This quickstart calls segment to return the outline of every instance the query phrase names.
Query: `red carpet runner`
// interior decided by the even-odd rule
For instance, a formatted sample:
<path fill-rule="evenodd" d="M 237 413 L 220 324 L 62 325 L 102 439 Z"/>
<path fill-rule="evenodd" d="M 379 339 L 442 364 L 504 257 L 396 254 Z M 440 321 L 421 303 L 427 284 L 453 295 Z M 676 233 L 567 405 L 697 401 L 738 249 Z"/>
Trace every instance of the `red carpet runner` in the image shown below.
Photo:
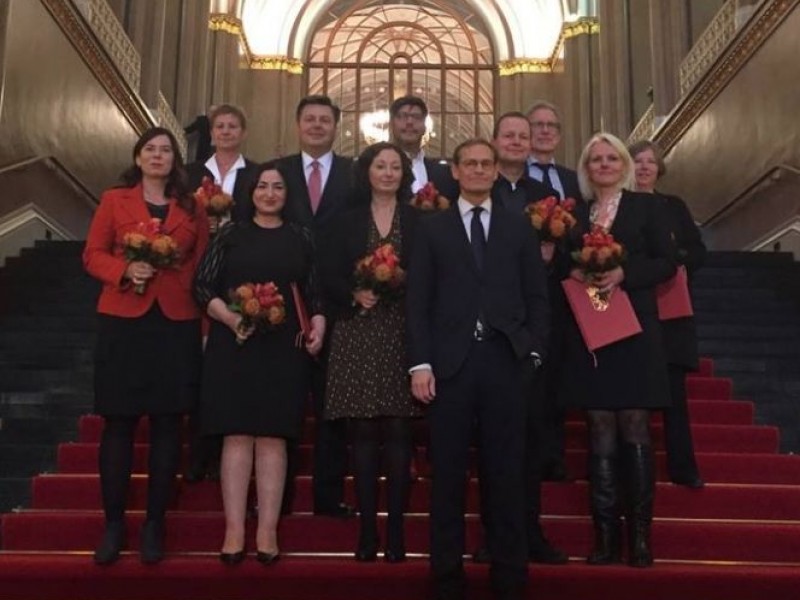
<path fill-rule="evenodd" d="M 102 531 L 98 478 L 95 473 L 101 420 L 87 415 L 80 422 L 80 441 L 59 447 L 59 472 L 34 478 L 32 508 L 3 516 L 0 561 L 0 600 L 131 599 L 406 600 L 425 599 L 427 592 L 427 500 L 429 485 L 423 451 L 418 452 L 419 479 L 413 486 L 406 544 L 413 558 L 403 565 L 359 564 L 350 558 L 356 544 L 357 523 L 310 516 L 310 478 L 305 474 L 298 482 L 296 513 L 281 523 L 280 539 L 284 560 L 268 569 L 251 560 L 235 568 L 225 567 L 215 558 L 224 531 L 218 484 L 180 485 L 168 523 L 168 559 L 156 567 L 142 567 L 135 552 L 125 556 L 117 565 L 100 569 L 91 563 L 91 552 Z M 575 559 L 564 567 L 531 566 L 530 599 L 590 599 L 770 600 L 800 598 L 800 456 L 777 455 L 778 429 L 754 425 L 752 404 L 731 399 L 731 381 L 712 377 L 710 361 L 703 361 L 703 372 L 689 381 L 694 437 L 706 489 L 688 490 L 665 482 L 663 452 L 658 452 L 659 474 L 653 535 L 657 565 L 651 569 L 587 567 L 582 560 L 589 548 L 591 535 L 585 477 L 585 429 L 576 413 L 570 419 L 568 462 L 576 482 L 544 485 L 544 525 L 548 536 Z M 139 432 L 130 502 L 129 535 L 134 551 L 146 496 L 146 480 L 142 474 L 146 460 L 147 427 L 144 422 Z M 469 564 L 471 599 L 488 598 L 487 568 Z M 469 481 L 468 552 L 478 539 L 476 481 Z M 310 445 L 302 446 L 302 473 L 310 473 Z M 654 417 L 654 433 L 661 447 L 661 419 Z M 416 440 L 422 449 L 425 434 L 421 427 Z M 352 500 L 352 481 L 348 481 L 348 492 Z"/>

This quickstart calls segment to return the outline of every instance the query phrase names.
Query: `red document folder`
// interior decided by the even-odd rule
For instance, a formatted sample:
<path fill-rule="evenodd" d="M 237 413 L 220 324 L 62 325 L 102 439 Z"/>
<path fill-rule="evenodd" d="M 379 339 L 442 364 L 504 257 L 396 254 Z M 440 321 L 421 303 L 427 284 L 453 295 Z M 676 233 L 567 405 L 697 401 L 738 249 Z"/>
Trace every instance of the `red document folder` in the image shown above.
<path fill-rule="evenodd" d="M 688 278 L 685 266 L 679 266 L 675 275 L 669 280 L 657 286 L 656 289 L 659 319 L 663 321 L 673 319 L 694 316 L 688 285 Z"/>
<path fill-rule="evenodd" d="M 588 286 L 570 278 L 562 281 L 562 286 L 581 333 L 588 349 L 592 351 L 642 332 L 641 326 L 625 291 L 618 288 L 614 290 L 607 303 L 593 302 Z"/>
<path fill-rule="evenodd" d="M 310 334 L 311 328 L 308 312 L 297 283 L 292 282 L 290 285 L 292 293 L 295 309 L 300 327 L 300 331 L 297 342 L 298 347 L 301 347 L 303 342 L 307 340 Z"/>

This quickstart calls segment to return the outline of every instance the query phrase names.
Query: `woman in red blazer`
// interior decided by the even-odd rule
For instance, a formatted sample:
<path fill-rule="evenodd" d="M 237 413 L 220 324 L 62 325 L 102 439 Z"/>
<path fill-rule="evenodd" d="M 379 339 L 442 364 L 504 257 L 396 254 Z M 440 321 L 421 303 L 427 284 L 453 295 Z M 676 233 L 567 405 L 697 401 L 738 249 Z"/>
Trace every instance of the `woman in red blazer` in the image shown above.
<path fill-rule="evenodd" d="M 106 530 L 94 556 L 96 564 L 109 564 L 117 560 L 126 542 L 125 509 L 132 462 L 134 433 L 140 416 L 148 415 L 150 444 L 147 518 L 141 530 L 141 560 L 146 563 L 157 563 L 163 558 L 164 516 L 179 462 L 181 417 L 196 401 L 201 360 L 200 313 L 190 294 L 194 272 L 208 242 L 208 224 L 204 211 L 198 209 L 186 185 L 179 150 L 174 136 L 164 128 L 152 128 L 144 133 L 133 148 L 134 165 L 122 175 L 123 185 L 104 193 L 91 225 L 83 255 L 85 269 L 104 284 L 98 303 L 99 322 L 95 366 L 95 412 L 105 418 L 99 461 Z M 145 261 L 125 259 L 124 236 L 153 223 L 176 243 L 178 257 L 170 266 L 157 268 Z"/>

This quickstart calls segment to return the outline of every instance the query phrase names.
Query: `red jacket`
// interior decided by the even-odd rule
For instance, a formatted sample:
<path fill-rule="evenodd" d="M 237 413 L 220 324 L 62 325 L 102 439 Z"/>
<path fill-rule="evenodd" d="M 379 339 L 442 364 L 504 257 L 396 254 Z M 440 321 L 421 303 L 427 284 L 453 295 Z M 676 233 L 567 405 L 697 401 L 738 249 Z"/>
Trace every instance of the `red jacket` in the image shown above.
<path fill-rule="evenodd" d="M 159 269 L 156 275 L 147 282 L 144 295 L 136 294 L 130 282 L 123 279 L 128 263 L 123 254 L 122 242 L 124 234 L 151 220 L 140 184 L 132 188 L 116 188 L 104 192 L 91 224 L 83 254 L 83 263 L 88 273 L 104 283 L 97 309 L 100 313 L 123 317 L 137 317 L 146 313 L 156 301 L 165 316 L 173 320 L 197 319 L 202 315 L 191 294 L 194 273 L 208 243 L 209 227 L 205 213 L 199 205 L 193 218 L 175 202 L 171 202 L 163 227 L 164 232 L 177 242 L 179 254 L 178 264 L 172 267 Z"/>

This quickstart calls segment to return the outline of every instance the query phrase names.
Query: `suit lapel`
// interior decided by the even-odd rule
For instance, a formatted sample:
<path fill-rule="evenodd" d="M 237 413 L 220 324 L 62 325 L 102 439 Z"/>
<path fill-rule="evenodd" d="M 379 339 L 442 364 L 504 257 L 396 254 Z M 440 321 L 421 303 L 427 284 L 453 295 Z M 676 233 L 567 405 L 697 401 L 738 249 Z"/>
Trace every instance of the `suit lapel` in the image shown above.
<path fill-rule="evenodd" d="M 297 199 L 296 206 L 301 222 L 308 223 L 312 221 L 314 216 L 311 210 L 310 200 L 308 190 L 301 154 L 298 154 L 291 158 L 289 171 L 292 179 L 291 185 L 291 189 L 296 190 L 294 195 Z"/>
<path fill-rule="evenodd" d="M 337 155 L 333 154 L 331 162 L 331 168 L 324 186 L 315 218 L 319 219 L 323 217 L 325 213 L 335 208 L 333 205 L 333 197 L 339 185 L 338 180 L 342 174 L 343 166 Z M 310 211 L 310 198 L 308 203 Z"/>
<path fill-rule="evenodd" d="M 147 223 L 151 218 L 144 198 L 141 184 L 136 186 L 125 191 L 126 195 L 125 200 L 119 205 L 130 215 L 132 219 L 139 223 Z"/>
<path fill-rule="evenodd" d="M 449 220 L 449 228 L 454 239 L 458 241 L 459 251 L 465 263 L 469 265 L 470 270 L 477 276 L 480 276 L 477 266 L 470 241 L 465 229 L 458 205 L 456 204 L 450 209 Z"/>

